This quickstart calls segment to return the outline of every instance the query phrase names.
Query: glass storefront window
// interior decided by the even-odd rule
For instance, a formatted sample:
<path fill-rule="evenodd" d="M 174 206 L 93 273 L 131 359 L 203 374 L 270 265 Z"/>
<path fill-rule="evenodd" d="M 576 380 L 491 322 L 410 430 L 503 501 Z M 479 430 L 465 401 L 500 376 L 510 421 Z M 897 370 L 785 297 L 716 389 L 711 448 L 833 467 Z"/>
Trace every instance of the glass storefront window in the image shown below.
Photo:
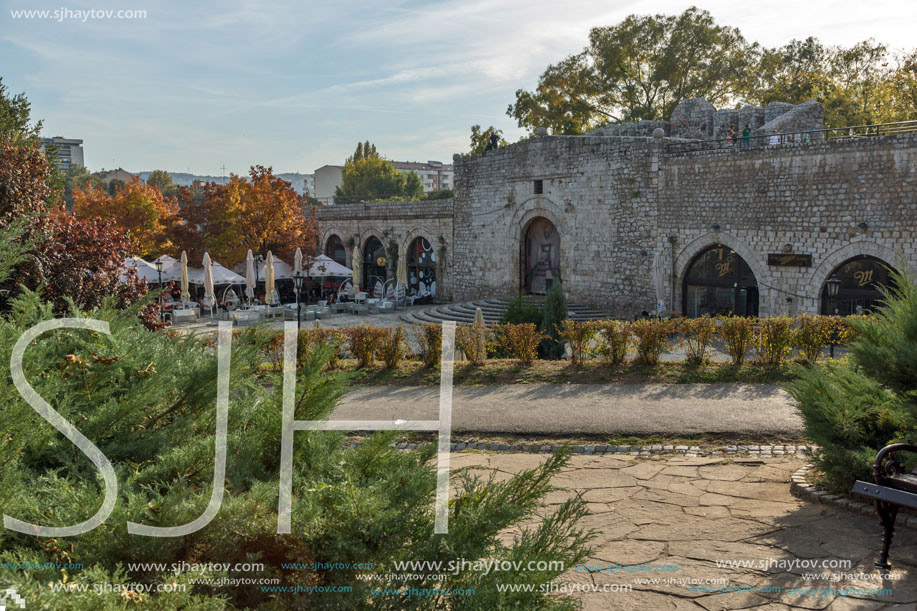
<path fill-rule="evenodd" d="M 732 250 L 724 246 L 714 246 L 697 255 L 688 267 L 684 277 L 683 290 L 683 311 L 685 316 L 692 317 L 723 315 L 757 316 L 758 312 L 758 295 L 757 282 L 751 269 L 745 261 Z"/>

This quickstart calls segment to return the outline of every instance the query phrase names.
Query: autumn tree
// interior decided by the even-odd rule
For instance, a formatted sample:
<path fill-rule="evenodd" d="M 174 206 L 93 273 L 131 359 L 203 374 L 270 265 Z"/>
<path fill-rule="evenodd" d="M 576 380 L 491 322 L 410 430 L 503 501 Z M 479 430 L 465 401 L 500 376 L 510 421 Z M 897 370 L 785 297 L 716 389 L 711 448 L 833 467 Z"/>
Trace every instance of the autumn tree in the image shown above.
<path fill-rule="evenodd" d="M 112 196 L 99 189 L 74 189 L 74 213 L 81 217 L 105 219 L 111 221 L 114 226 L 129 235 L 135 243 L 138 256 L 156 256 L 172 249 L 171 231 L 177 219 L 178 205 L 176 201 L 165 197 L 156 187 L 135 178 Z"/>
<path fill-rule="evenodd" d="M 226 265 L 234 265 L 243 259 L 249 249 L 256 253 L 264 253 L 268 250 L 290 262 L 298 246 L 307 256 L 313 254 L 317 246 L 318 238 L 314 217 L 307 213 L 301 197 L 289 182 L 273 175 L 272 169 L 258 165 L 251 168 L 247 179 L 231 173 L 229 181 L 222 185 L 211 183 L 205 187 L 205 200 L 201 210 L 194 211 L 195 205 L 184 208 L 200 216 L 193 221 L 200 226 L 204 246 L 215 259 Z"/>
<path fill-rule="evenodd" d="M 721 105 L 746 88 L 744 84 L 757 53 L 756 45 L 748 43 L 737 29 L 716 24 L 709 12 L 692 7 L 679 15 L 629 16 L 615 26 L 592 28 L 586 49 L 546 68 L 534 91 L 517 90 L 515 103 L 509 106 L 507 114 L 532 132 L 539 127 L 551 128 L 554 133 L 578 134 L 608 121 L 630 121 L 667 118 L 678 103 L 687 98 L 704 97 L 716 105 Z"/>

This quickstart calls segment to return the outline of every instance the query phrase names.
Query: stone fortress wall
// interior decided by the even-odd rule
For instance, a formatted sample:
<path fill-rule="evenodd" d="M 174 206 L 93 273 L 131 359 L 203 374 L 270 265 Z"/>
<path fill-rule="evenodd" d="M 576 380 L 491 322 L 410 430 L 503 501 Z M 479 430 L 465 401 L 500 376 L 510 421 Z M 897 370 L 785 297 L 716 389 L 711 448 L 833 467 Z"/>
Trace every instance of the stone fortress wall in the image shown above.
<path fill-rule="evenodd" d="M 320 247 L 323 251 L 331 236 L 336 235 L 343 243 L 349 268 L 354 245 L 358 243 L 362 249 L 371 236 L 375 236 L 387 247 L 392 243 L 409 245 L 417 237 L 424 237 L 436 251 L 437 266 L 436 270 L 438 299 L 450 300 L 452 295 L 451 257 L 453 252 L 453 199 L 442 200 L 349 204 L 321 207 L 316 212 L 320 238 Z M 395 261 L 389 261 L 388 274 L 390 278 L 395 277 Z"/>
<path fill-rule="evenodd" d="M 651 265 L 657 251 L 664 257 L 666 305 L 681 310 L 681 280 L 694 256 L 717 243 L 731 248 L 749 264 L 758 283 L 760 315 L 818 312 L 824 283 L 838 265 L 857 255 L 872 255 L 896 266 L 917 270 L 917 134 L 802 142 L 756 147 L 737 147 L 691 152 L 682 147 L 683 137 L 620 134 L 624 131 L 666 129 L 657 122 L 644 122 L 608 135 L 607 127 L 587 136 L 539 136 L 474 157 L 455 157 L 455 201 L 327 207 L 319 213 L 324 232 L 339 231 L 346 245 L 350 236 L 374 231 L 395 236 L 423 230 L 432 244 L 444 250 L 442 298 L 460 300 L 519 295 L 523 284 L 523 245 L 527 224 L 540 216 L 552 222 L 560 234 L 560 275 L 570 299 L 629 317 L 656 304 Z M 784 125 L 782 132 L 821 128 L 821 107 L 809 102 L 796 106 L 749 107 L 735 112 L 740 123 L 748 118 L 760 133 Z M 730 116 L 690 99 L 668 127 L 670 134 L 700 133 L 711 139 Z M 788 267 L 768 264 L 768 256 L 777 253 L 811 256 L 810 266 Z"/>

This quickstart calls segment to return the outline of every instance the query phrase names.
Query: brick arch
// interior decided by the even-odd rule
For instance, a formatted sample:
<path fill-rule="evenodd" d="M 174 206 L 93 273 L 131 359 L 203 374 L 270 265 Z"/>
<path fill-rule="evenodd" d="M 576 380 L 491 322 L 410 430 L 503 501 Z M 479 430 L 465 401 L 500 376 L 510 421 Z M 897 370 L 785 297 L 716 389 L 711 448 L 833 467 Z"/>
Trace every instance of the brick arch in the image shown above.
<path fill-rule="evenodd" d="M 917 268 L 911 263 L 906 261 L 902 252 L 898 252 L 876 242 L 860 240 L 845 245 L 828 254 L 813 270 L 809 276 L 807 283 L 808 289 L 816 308 L 820 308 L 822 290 L 825 283 L 833 271 L 846 261 L 855 257 L 865 255 L 874 257 L 881 260 L 891 267 L 899 270 L 903 264 L 909 272 L 913 274 L 917 273 Z"/>
<path fill-rule="evenodd" d="M 758 284 L 759 304 L 759 316 L 766 316 L 776 309 L 771 304 L 777 292 L 771 288 L 774 284 L 771 279 L 767 268 L 763 261 L 740 239 L 730 234 L 721 232 L 710 232 L 693 240 L 681 248 L 680 252 L 676 257 L 675 269 L 678 276 L 675 283 L 676 291 L 676 303 L 682 303 L 683 281 L 687 273 L 688 266 L 698 254 L 710 247 L 720 244 L 729 247 L 747 263 L 752 271 Z"/>

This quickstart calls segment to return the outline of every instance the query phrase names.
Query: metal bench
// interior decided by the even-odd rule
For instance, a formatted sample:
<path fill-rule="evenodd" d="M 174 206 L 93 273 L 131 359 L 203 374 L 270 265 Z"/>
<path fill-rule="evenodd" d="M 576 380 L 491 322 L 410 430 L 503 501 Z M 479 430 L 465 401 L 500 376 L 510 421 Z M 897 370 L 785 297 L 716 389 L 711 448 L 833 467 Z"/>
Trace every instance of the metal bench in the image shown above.
<path fill-rule="evenodd" d="M 883 529 L 883 543 L 881 555 L 875 564 L 876 568 L 886 570 L 890 569 L 888 558 L 898 512 L 901 507 L 917 509 L 917 469 L 910 473 L 904 473 L 902 464 L 897 459 L 896 452 L 917 452 L 917 445 L 903 443 L 888 445 L 877 454 L 873 469 L 875 483 L 856 481 L 852 493 L 873 499 L 880 523 Z"/>

